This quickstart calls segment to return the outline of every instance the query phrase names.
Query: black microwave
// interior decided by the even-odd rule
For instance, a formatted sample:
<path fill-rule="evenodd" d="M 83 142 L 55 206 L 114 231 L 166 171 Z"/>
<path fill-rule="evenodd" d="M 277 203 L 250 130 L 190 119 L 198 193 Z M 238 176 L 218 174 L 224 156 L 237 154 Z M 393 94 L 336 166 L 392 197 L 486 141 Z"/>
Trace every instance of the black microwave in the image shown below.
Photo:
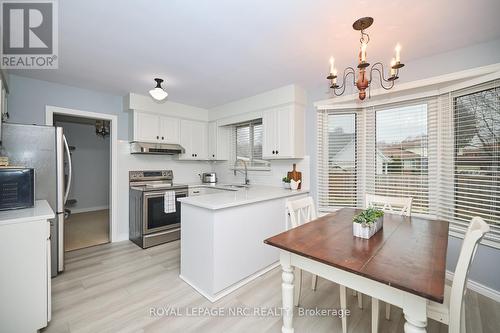
<path fill-rule="evenodd" d="M 33 207 L 35 200 L 35 173 L 33 168 L 6 168 L 0 168 L 0 210 L 6 210 L 26 208 Z"/>

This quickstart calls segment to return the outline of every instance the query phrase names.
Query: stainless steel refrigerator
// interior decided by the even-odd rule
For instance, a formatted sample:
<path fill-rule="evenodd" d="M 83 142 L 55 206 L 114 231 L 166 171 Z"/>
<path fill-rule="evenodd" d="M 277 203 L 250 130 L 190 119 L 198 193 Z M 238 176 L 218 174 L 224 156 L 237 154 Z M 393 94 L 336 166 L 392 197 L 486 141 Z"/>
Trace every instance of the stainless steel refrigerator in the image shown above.
<path fill-rule="evenodd" d="M 10 165 L 35 168 L 35 199 L 46 199 L 56 213 L 56 218 L 51 221 L 51 273 L 53 277 L 64 270 L 64 232 L 65 206 L 71 183 L 71 157 L 65 136 L 61 127 L 14 124 L 4 123 L 2 127 L 2 133 L 0 153 L 3 156 L 8 156 Z"/>

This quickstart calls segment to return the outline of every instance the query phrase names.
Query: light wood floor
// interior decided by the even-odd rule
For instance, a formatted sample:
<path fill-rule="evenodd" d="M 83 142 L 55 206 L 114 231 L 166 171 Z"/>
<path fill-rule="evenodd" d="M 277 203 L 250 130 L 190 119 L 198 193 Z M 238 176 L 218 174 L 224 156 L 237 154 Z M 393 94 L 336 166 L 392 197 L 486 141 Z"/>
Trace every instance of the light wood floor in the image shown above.
<path fill-rule="evenodd" d="M 271 271 L 215 303 L 210 303 L 179 278 L 179 245 L 178 241 L 143 250 L 128 241 L 97 246 L 67 253 L 66 272 L 52 280 L 52 321 L 43 332 L 255 332 L 281 332 L 281 317 L 232 317 L 228 318 L 194 317 L 150 317 L 150 307 L 178 307 L 182 310 L 187 307 L 209 307 L 214 309 L 221 307 L 281 307 L 281 272 L 278 268 Z M 466 301 L 467 332 L 474 333 L 500 332 L 500 304 L 469 290 Z M 319 278 L 317 292 L 310 291 L 310 274 L 304 273 L 303 290 L 301 306 L 307 308 L 339 308 L 339 290 L 338 285 Z M 341 320 L 335 317 L 302 317 L 294 316 L 295 332 L 341 332 Z M 348 307 L 352 312 L 348 320 L 348 332 L 369 332 L 371 320 L 369 296 L 364 298 L 365 309 L 359 310 L 355 298 L 348 292 Z M 402 332 L 404 321 L 401 310 L 393 306 L 391 321 L 386 321 L 381 314 L 379 333 Z M 428 333 L 448 332 L 446 326 L 429 320 Z M 381 306 L 381 313 L 386 308 Z"/>
<path fill-rule="evenodd" d="M 69 218 L 65 222 L 65 251 L 70 251 L 74 250 L 102 244 L 109 242 L 109 209 L 96 211 L 71 214 Z"/>

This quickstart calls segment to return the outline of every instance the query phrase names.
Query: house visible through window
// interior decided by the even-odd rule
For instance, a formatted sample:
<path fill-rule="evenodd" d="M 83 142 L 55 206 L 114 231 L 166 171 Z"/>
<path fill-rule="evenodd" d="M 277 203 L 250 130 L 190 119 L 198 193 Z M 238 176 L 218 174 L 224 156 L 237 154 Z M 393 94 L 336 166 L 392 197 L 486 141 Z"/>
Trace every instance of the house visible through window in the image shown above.
<path fill-rule="evenodd" d="M 327 201 L 329 206 L 339 206 L 356 207 L 357 199 L 356 195 L 357 191 L 356 180 L 356 114 L 329 114 L 328 119 L 328 178 Z"/>
<path fill-rule="evenodd" d="M 411 106 L 376 111 L 376 148 L 375 193 L 381 195 L 413 198 L 412 211 L 427 214 L 429 206 L 428 161 L 427 149 L 428 145 L 427 114 L 427 104 Z"/>

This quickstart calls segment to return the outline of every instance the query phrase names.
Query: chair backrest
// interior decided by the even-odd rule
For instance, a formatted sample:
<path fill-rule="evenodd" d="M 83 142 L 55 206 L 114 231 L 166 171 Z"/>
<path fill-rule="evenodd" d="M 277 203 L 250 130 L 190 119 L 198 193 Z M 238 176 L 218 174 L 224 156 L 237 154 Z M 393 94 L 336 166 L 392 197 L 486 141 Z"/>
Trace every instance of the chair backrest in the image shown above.
<path fill-rule="evenodd" d="M 291 227 L 294 228 L 317 218 L 317 215 L 314 203 L 312 197 L 308 197 L 301 199 L 287 202 L 287 207 L 290 218 L 291 223 Z"/>
<path fill-rule="evenodd" d="M 489 225 L 480 217 L 474 217 L 471 222 L 464 238 L 454 275 L 451 289 L 450 302 L 449 332 L 460 332 L 460 328 L 463 302 L 468 272 L 476 251 L 478 245 L 484 234 L 490 231 Z"/>
<path fill-rule="evenodd" d="M 381 209 L 386 212 L 406 216 L 411 216 L 412 201 L 412 197 L 401 197 L 383 196 L 370 194 L 366 194 L 365 199 L 365 208 L 372 207 L 376 207 Z"/>

